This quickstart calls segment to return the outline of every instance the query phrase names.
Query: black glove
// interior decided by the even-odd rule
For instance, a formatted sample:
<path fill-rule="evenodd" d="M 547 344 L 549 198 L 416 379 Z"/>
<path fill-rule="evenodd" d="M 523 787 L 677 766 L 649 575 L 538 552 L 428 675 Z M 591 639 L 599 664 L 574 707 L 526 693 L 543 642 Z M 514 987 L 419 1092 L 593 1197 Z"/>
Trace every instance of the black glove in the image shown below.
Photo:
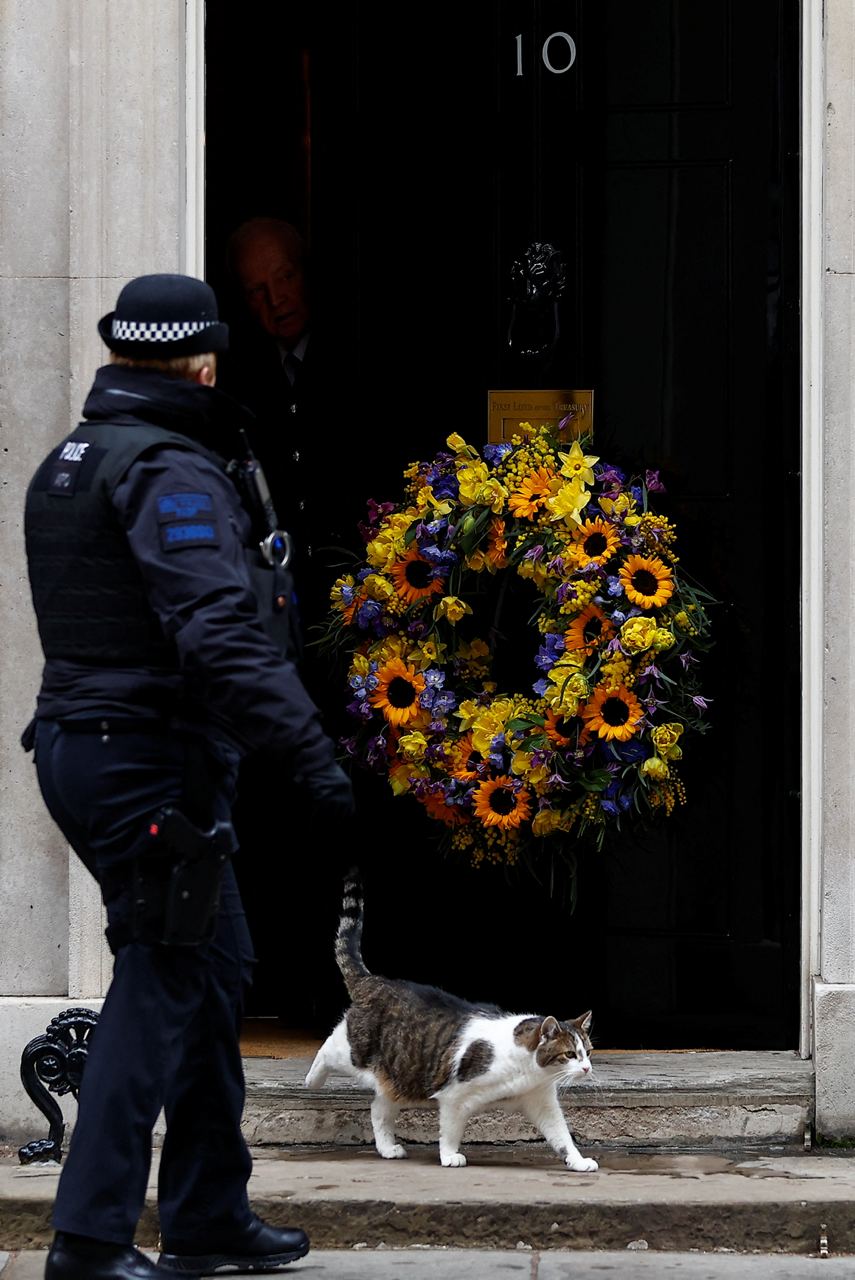
<path fill-rule="evenodd" d="M 355 802 L 353 789 L 350 778 L 336 762 L 332 762 L 306 775 L 300 781 L 308 793 L 314 816 L 323 821 L 345 821 L 355 817 Z"/>

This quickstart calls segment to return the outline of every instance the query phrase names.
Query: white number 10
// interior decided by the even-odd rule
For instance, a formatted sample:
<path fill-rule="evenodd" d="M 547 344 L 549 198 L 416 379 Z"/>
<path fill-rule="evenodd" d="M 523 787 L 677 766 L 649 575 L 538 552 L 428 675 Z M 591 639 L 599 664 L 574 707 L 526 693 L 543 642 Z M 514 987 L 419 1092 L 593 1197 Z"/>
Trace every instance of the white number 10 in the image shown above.
<path fill-rule="evenodd" d="M 572 37 L 566 32 L 560 31 L 549 35 L 543 43 L 541 54 L 543 62 L 548 71 L 554 74 L 563 74 L 572 67 L 576 59 L 576 44 Z M 568 58 L 565 65 L 554 65 L 550 56 L 550 45 L 555 40 L 561 40 L 566 42 Z M 517 66 L 516 75 L 519 77 L 523 76 L 522 43 L 523 37 L 521 32 L 515 38 L 517 49 Z"/>

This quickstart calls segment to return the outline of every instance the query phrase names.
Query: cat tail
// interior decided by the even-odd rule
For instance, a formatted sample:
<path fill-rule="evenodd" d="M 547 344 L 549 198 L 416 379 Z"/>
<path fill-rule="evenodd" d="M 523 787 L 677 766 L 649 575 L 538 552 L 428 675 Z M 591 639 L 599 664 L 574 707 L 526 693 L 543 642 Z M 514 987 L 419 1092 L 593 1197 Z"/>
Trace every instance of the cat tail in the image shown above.
<path fill-rule="evenodd" d="M 370 972 L 365 966 L 361 952 L 361 942 L 363 919 L 363 903 L 361 878 L 356 868 L 350 870 L 344 880 L 342 909 L 336 939 L 335 952 L 336 960 L 350 994 L 353 995 L 352 984 L 359 978 L 370 976 Z"/>

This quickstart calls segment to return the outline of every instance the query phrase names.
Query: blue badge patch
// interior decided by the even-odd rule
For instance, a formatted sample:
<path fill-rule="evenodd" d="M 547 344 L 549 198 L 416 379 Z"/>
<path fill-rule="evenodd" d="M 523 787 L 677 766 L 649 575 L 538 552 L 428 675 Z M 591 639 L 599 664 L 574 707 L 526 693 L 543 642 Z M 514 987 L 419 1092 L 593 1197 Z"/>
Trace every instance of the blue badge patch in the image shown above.
<path fill-rule="evenodd" d="M 215 515 L 213 499 L 210 494 L 194 492 L 181 492 L 160 496 L 157 501 L 161 545 L 164 550 L 170 551 L 193 547 L 210 546 L 216 547 L 220 545 Z"/>
<path fill-rule="evenodd" d="M 201 546 L 220 546 L 215 523 L 209 522 L 173 521 L 160 527 L 160 538 L 163 549 L 168 551 Z"/>
<path fill-rule="evenodd" d="M 195 519 L 200 516 L 212 516 L 214 510 L 212 496 L 204 493 L 182 492 L 174 494 L 161 496 L 158 500 L 158 517 L 161 522 L 179 520 Z"/>

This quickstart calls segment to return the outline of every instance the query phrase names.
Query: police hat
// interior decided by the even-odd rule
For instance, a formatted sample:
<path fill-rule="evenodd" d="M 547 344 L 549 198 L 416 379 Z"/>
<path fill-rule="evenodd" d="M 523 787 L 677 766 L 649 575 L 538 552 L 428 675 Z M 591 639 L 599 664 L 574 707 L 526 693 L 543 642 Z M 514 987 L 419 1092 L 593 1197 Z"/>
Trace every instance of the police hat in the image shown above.
<path fill-rule="evenodd" d="M 111 351 L 123 356 L 142 359 L 165 359 L 187 355 L 225 351 L 228 346 L 228 325 L 219 321 L 216 296 L 208 284 L 196 278 L 179 274 L 153 274 L 138 277 L 125 285 L 119 294 L 115 310 L 102 317 L 98 324 L 100 336 Z"/>

